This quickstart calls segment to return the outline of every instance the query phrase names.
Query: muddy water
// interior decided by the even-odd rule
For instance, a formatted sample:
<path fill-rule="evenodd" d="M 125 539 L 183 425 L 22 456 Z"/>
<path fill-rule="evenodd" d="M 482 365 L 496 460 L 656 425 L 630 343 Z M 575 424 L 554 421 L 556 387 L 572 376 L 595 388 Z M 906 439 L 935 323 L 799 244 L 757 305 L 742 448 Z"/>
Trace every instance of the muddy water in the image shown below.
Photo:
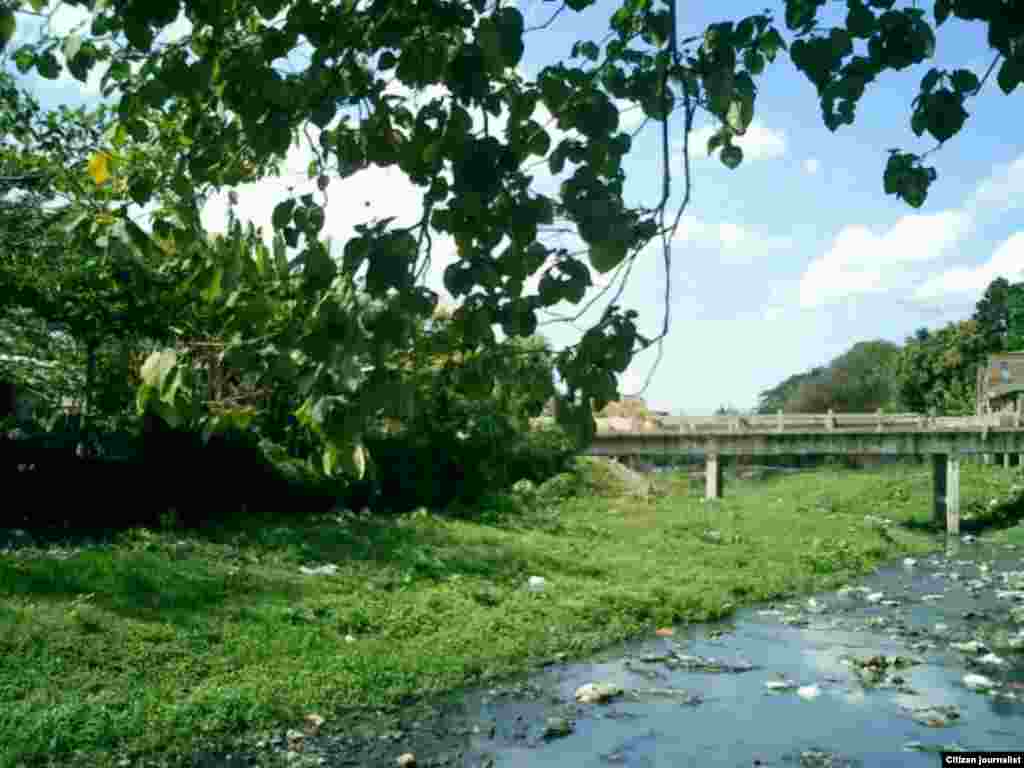
<path fill-rule="evenodd" d="M 902 561 L 878 570 L 851 589 L 744 609 L 727 622 L 677 629 L 672 637 L 654 636 L 615 648 L 587 663 L 558 664 L 502 688 L 464 693 L 455 704 L 399 720 L 390 734 L 323 738 L 309 742 L 304 755 L 320 765 L 395 766 L 399 754 L 414 752 L 419 766 L 710 766 L 936 766 L 939 759 L 930 749 L 1024 749 L 1024 551 L 956 541 L 950 551 L 911 563 Z M 574 697 L 578 687 L 591 682 L 615 684 L 623 691 L 605 703 L 579 704 Z M 979 691 L 964 684 L 965 675 L 985 675 L 994 687 Z"/>

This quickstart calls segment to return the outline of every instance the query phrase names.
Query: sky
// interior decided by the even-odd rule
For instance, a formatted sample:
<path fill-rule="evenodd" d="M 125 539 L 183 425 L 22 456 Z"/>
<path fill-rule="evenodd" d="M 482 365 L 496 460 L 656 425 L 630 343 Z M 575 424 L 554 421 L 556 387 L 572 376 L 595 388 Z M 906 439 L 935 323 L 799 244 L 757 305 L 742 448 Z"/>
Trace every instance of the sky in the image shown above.
<path fill-rule="evenodd" d="M 671 247 L 669 329 L 657 366 L 654 348 L 637 357 L 619 381 L 623 394 L 642 393 L 651 408 L 686 414 L 707 414 L 722 406 L 754 408 L 758 394 L 794 374 L 828 362 L 859 341 L 883 339 L 901 343 L 921 326 L 932 328 L 968 317 L 986 287 L 995 277 L 1024 280 L 1024 160 L 1022 88 L 1006 97 L 992 79 L 968 107 L 971 117 L 962 131 L 928 159 L 940 173 L 923 208 L 914 209 L 881 189 L 888 148 L 924 152 L 935 143 L 910 131 L 911 102 L 922 76 L 931 66 L 972 69 L 980 78 L 992 60 L 983 25 L 952 20 L 940 28 L 935 59 L 874 82 L 859 104 L 856 123 L 832 133 L 822 123 L 815 87 L 783 55 L 760 76 L 755 122 L 738 142 L 746 159 L 733 171 L 706 153 L 706 139 L 715 129 L 714 119 L 699 113 L 691 136 L 692 198 Z M 341 245 L 354 234 L 354 226 L 375 217 L 396 216 L 396 226 L 419 220 L 423 195 L 396 169 L 373 168 L 329 184 L 326 233 Z M 565 11 L 547 28 L 528 32 L 521 74 L 533 78 L 545 66 L 567 57 L 575 40 L 601 41 L 617 2 L 604 0 L 581 14 Z M 641 129 L 625 162 L 627 203 L 654 206 L 661 196 L 661 130 L 635 110 L 621 114 L 620 130 Z M 641 253 L 619 303 L 638 312 L 641 333 L 652 337 L 660 331 L 664 314 L 665 268 L 659 243 Z M 271 211 L 293 185 L 298 194 L 315 189 L 303 172 L 311 156 L 304 147 L 292 147 L 280 178 L 238 187 L 238 217 L 269 229 Z M 714 3 L 680 3 L 679 36 L 698 34 L 709 24 L 762 12 L 763 1 L 722 0 Z M 99 100 L 98 73 L 85 87 L 68 76 L 51 82 L 34 75 L 21 78 L 46 107 Z M 599 303 L 575 323 L 543 321 L 540 329 L 556 348 L 573 342 L 604 305 Z M 448 300 L 442 281 L 443 269 L 455 259 L 453 242 L 436 238 L 426 282 Z M 681 200 L 682 122 L 677 115 L 670 124 L 675 202 Z M 516 0 L 529 28 L 546 22 L 558 5 L 547 0 Z M 202 217 L 209 230 L 223 230 L 228 215 L 227 190 L 208 203 Z M 554 195 L 560 181 L 541 166 L 534 181 L 534 190 Z M 53 18 L 57 30 L 70 29 L 85 13 L 67 8 Z M 185 21 L 164 36 L 188 33 Z M 16 40 L 32 33 L 24 24 Z M 782 3 L 768 4 L 781 16 Z M 558 314 L 576 314 L 568 304 Z M 608 276 L 594 276 L 599 287 Z M 551 119 L 542 108 L 538 120 Z"/>

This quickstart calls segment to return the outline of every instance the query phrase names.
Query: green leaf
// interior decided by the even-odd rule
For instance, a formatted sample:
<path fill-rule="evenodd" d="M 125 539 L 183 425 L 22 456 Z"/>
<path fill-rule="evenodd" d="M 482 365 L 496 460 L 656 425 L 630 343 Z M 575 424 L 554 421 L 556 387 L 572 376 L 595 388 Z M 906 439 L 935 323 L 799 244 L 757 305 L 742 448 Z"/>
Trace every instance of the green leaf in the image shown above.
<path fill-rule="evenodd" d="M 924 103 L 927 116 L 927 130 L 935 139 L 941 143 L 947 140 L 960 131 L 969 114 L 962 105 L 962 96 L 944 88 L 930 95 Z"/>
<path fill-rule="evenodd" d="M 281 230 L 287 227 L 291 222 L 293 214 L 296 204 L 295 200 L 291 199 L 280 202 L 275 208 L 272 215 L 272 223 L 275 229 Z"/>
<path fill-rule="evenodd" d="M 591 244 L 588 255 L 590 263 L 596 271 L 603 274 L 617 267 L 626 257 L 628 251 L 627 242 L 617 239 L 610 239 Z"/>
<path fill-rule="evenodd" d="M 847 30 L 853 38 L 867 39 L 873 34 L 876 28 L 876 19 L 873 13 L 859 0 L 848 0 L 849 11 L 846 20 L 846 26 Z"/>
<path fill-rule="evenodd" d="M 13 39 L 16 31 L 16 18 L 14 13 L 9 7 L 2 7 L 0 10 L 0 54 L 4 51 L 9 42 Z"/>
<path fill-rule="evenodd" d="M 922 92 L 930 94 L 938 83 L 942 75 L 942 71 L 936 68 L 932 68 L 922 79 L 920 87 Z"/>
<path fill-rule="evenodd" d="M 170 349 L 150 353 L 139 373 L 143 383 L 153 388 L 158 392 L 162 391 L 169 372 L 174 369 L 177 364 L 177 355 L 175 351 Z"/>
<path fill-rule="evenodd" d="M 519 64 L 524 52 L 523 36 L 525 27 L 522 13 L 514 7 L 503 7 L 494 16 L 500 48 L 501 58 L 505 68 L 514 68 Z"/>
<path fill-rule="evenodd" d="M 738 167 L 741 163 L 743 159 L 743 153 L 740 147 L 735 145 L 730 145 L 723 148 L 720 154 L 720 160 L 726 167 L 732 170 Z"/>
<path fill-rule="evenodd" d="M 735 74 L 731 68 L 717 68 L 704 76 L 703 80 L 704 88 L 707 94 L 709 106 L 712 112 L 723 118 L 732 103 L 735 80 Z"/>
<path fill-rule="evenodd" d="M 727 125 L 723 126 L 708 139 L 707 149 L 708 155 L 713 154 L 716 149 L 726 144 L 731 140 L 732 134 Z"/>
<path fill-rule="evenodd" d="M 69 62 L 75 58 L 82 46 L 82 38 L 76 34 L 70 34 L 65 40 L 63 47 L 63 53 L 66 61 Z"/>
<path fill-rule="evenodd" d="M 771 27 L 762 35 L 758 42 L 758 49 L 767 59 L 770 63 L 774 61 L 779 50 L 787 50 L 787 45 L 779 32 L 776 28 Z"/>
<path fill-rule="evenodd" d="M 953 72 L 951 78 L 954 89 L 959 93 L 970 94 L 976 91 L 980 86 L 980 80 L 974 73 L 969 70 L 963 69 L 958 69 Z"/>
<path fill-rule="evenodd" d="M 50 52 L 46 52 L 36 58 L 35 62 L 37 70 L 42 77 L 53 80 L 59 77 L 61 70 L 60 64 L 56 57 Z"/>
<path fill-rule="evenodd" d="M 997 75 L 997 82 L 1001 90 L 1008 95 L 1024 80 L 1024 53 L 1019 53 L 1015 56 L 1005 59 L 1002 64 Z"/>

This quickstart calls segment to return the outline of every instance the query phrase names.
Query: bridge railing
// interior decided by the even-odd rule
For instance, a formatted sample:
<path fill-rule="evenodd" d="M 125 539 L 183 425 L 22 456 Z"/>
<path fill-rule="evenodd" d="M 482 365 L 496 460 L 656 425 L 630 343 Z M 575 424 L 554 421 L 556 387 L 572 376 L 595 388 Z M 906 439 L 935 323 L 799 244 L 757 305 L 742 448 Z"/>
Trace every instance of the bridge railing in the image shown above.
<path fill-rule="evenodd" d="M 742 432 L 823 432 L 838 431 L 877 432 L 966 430 L 970 431 L 1023 426 L 1019 413 L 1000 413 L 962 417 L 934 416 L 911 413 L 847 413 L 829 412 L 824 414 L 762 414 L 739 416 L 696 416 L 635 419 L 623 417 L 598 417 L 597 422 L 598 434 L 659 432 L 674 433 L 724 434 Z M 533 420 L 535 426 L 554 424 L 554 418 L 542 418 Z"/>

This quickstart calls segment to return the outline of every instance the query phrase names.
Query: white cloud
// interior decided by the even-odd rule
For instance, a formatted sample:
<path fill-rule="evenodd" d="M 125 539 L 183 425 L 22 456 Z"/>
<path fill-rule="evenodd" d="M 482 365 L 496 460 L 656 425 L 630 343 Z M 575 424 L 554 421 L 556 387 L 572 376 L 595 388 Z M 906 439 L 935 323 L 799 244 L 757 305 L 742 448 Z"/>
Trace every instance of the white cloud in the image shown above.
<path fill-rule="evenodd" d="M 1024 198 L 1024 152 L 1010 163 L 998 166 L 994 169 L 992 174 L 979 184 L 974 194 L 968 202 L 968 208 L 972 209 L 990 207 L 1002 212 L 1015 209 L 1021 205 Z"/>
<path fill-rule="evenodd" d="M 754 118 L 744 135 L 734 137 L 733 143 L 741 148 L 743 152 L 744 162 L 778 158 L 784 155 L 787 149 L 785 134 L 768 127 L 759 119 Z M 717 124 L 705 125 L 691 133 L 689 144 L 690 154 L 692 162 L 705 162 L 710 161 L 719 162 L 717 149 L 713 155 L 708 155 L 707 148 L 708 140 L 720 129 Z M 678 152 L 682 151 L 682 144 L 677 142 L 674 149 Z"/>
<path fill-rule="evenodd" d="M 804 162 L 804 169 L 808 174 L 813 175 L 817 173 L 819 169 L 819 161 L 815 158 L 807 158 Z"/>
<path fill-rule="evenodd" d="M 792 248 L 794 244 L 791 238 L 783 236 L 767 236 L 753 232 L 733 222 L 723 222 L 713 224 L 692 215 L 683 215 L 674 240 L 680 242 L 689 243 L 699 247 L 719 250 L 721 262 L 729 264 L 750 264 L 758 254 L 768 250 L 786 250 Z"/>
<path fill-rule="evenodd" d="M 903 216 L 888 232 L 877 235 L 864 226 L 852 225 L 843 228 L 836 237 L 830 250 L 809 265 L 800 282 L 800 305 L 806 308 L 815 307 L 853 295 L 882 292 L 892 289 L 909 276 L 916 265 L 935 260 L 948 248 L 965 237 L 971 227 L 971 217 L 963 211 L 946 211 L 935 214 Z"/>
<path fill-rule="evenodd" d="M 987 286 L 998 277 L 1003 277 L 1012 283 L 1024 280 L 1024 232 L 1017 232 L 999 246 L 988 261 L 975 267 L 957 266 L 931 278 L 917 288 L 913 296 L 915 301 L 928 304 L 941 303 L 950 298 L 961 298 L 965 295 L 973 297 L 980 296 Z"/>

